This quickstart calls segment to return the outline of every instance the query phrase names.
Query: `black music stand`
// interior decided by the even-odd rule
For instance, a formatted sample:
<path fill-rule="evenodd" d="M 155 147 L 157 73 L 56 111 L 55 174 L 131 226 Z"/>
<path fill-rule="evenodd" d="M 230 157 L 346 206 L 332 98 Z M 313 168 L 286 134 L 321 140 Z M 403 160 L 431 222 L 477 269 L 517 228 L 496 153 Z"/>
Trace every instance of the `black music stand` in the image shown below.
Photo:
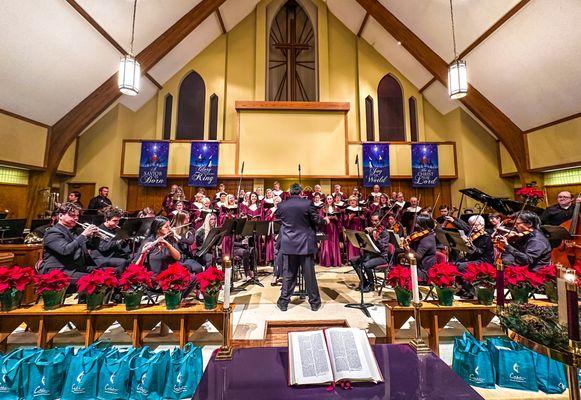
<path fill-rule="evenodd" d="M 26 219 L 5 219 L 0 221 L 0 243 L 9 242 L 13 242 L 23 238 L 23 234 L 25 227 Z"/>
<path fill-rule="evenodd" d="M 100 214 L 96 214 L 84 213 L 79 216 L 79 223 L 88 223 L 97 226 L 101 225 L 104 221 L 105 220 L 104 215 Z"/>
<path fill-rule="evenodd" d="M 205 240 L 201 247 L 196 253 L 196 257 L 201 257 L 207 253 L 213 247 L 218 245 L 221 241 L 226 232 L 226 231 L 221 228 L 211 228 Z"/>
<path fill-rule="evenodd" d="M 257 278 L 258 273 L 257 269 L 258 259 L 258 236 L 263 235 L 267 235 L 269 230 L 269 226 L 270 222 L 266 221 L 260 221 L 246 220 L 242 229 L 241 234 L 244 237 L 253 238 L 252 255 L 252 261 L 253 277 L 241 286 L 247 286 L 251 284 L 255 284 L 259 286 L 264 287 L 264 286 Z"/>
<path fill-rule="evenodd" d="M 376 247 L 371 238 L 367 233 L 359 231 L 349 230 L 345 230 L 345 234 L 350 243 L 355 247 L 360 249 L 363 257 L 363 251 L 370 252 L 376 254 L 381 254 L 380 250 Z M 367 308 L 375 306 L 373 304 L 364 302 L 364 299 L 362 270 L 354 268 L 360 280 L 360 303 L 354 303 L 346 304 L 345 307 L 359 309 L 368 317 L 371 317 Z"/>
<path fill-rule="evenodd" d="M 232 237 L 232 250 L 231 259 L 233 260 L 234 241 L 234 237 L 241 234 L 244 225 L 246 220 L 241 218 L 237 219 L 229 218 L 225 220 L 220 229 L 222 233 L 221 237 L 222 241 L 224 237 Z M 231 279 L 231 293 L 234 293 L 246 290 L 244 284 L 238 287 L 234 287 L 234 279 Z"/>
<path fill-rule="evenodd" d="M 470 249 L 462 237 L 462 235 L 458 231 L 439 229 L 441 228 L 436 228 L 435 231 L 437 240 L 443 245 L 448 247 L 453 250 L 466 253 L 470 251 Z"/>
<path fill-rule="evenodd" d="M 50 218 L 48 219 L 34 219 L 31 221 L 30 232 L 32 232 L 36 229 L 40 227 L 51 223 L 51 219 Z"/>

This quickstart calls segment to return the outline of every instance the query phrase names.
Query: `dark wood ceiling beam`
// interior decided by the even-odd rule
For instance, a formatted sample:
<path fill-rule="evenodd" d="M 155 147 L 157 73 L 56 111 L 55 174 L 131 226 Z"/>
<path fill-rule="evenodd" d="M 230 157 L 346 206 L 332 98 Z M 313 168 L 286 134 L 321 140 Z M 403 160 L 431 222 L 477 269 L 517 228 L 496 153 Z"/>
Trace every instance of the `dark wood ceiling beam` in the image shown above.
<path fill-rule="evenodd" d="M 432 78 L 421 88 L 420 88 L 419 92 L 422 93 L 430 86 L 436 81 L 436 78 Z"/>
<path fill-rule="evenodd" d="M 366 25 L 368 21 L 369 17 L 369 13 L 367 11 L 366 13 L 363 20 L 357 33 L 357 37 L 361 37 L 361 36 Z"/>
<path fill-rule="evenodd" d="M 216 15 L 221 28 L 222 34 L 226 34 L 227 32 L 221 13 L 219 9 L 216 10 Z"/>
<path fill-rule="evenodd" d="M 521 178 L 526 175 L 527 170 L 526 149 L 523 132 L 502 112 L 476 89 L 469 84 L 467 96 L 459 100 L 496 135 L 507 149 L 514 161 Z M 406 48 L 408 52 L 426 68 L 438 81 L 447 87 L 447 80 L 448 64 L 436 53 L 380 3 L 376 0 L 356 0 L 382 27 Z"/>

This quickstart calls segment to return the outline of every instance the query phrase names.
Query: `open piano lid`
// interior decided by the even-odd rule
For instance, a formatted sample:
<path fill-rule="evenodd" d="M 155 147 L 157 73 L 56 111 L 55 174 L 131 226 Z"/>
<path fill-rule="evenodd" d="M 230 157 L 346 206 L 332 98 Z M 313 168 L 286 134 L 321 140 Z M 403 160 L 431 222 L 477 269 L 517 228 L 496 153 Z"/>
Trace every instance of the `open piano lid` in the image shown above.
<path fill-rule="evenodd" d="M 487 194 L 476 188 L 467 188 L 458 190 L 465 195 L 481 203 L 485 204 L 500 213 L 507 215 L 518 212 L 522 209 L 524 203 L 504 198 L 495 197 Z M 527 204 L 523 210 L 531 211 L 539 215 L 545 210 L 542 208 Z"/>

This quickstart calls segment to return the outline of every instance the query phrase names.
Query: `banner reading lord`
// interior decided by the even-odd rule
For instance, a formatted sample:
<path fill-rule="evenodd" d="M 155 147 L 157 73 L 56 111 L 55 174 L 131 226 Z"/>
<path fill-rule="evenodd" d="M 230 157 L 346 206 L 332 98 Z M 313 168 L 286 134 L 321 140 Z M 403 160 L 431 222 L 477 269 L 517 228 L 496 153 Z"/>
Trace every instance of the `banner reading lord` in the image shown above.
<path fill-rule="evenodd" d="M 144 186 L 156 186 L 165 187 L 167 183 L 167 173 L 169 149 L 169 142 L 157 141 L 142 141 L 139 174 L 139 185 Z"/>
<path fill-rule="evenodd" d="M 438 148 L 437 144 L 429 143 L 412 143 L 411 151 L 412 161 L 412 187 L 436 187 L 439 182 L 438 153 Z"/>
<path fill-rule="evenodd" d="M 217 186 L 218 165 L 219 143 L 215 142 L 191 142 L 190 168 L 188 184 L 190 186 L 209 187 L 213 187 Z"/>
<path fill-rule="evenodd" d="M 366 187 L 371 187 L 376 184 L 380 185 L 381 187 L 390 186 L 390 173 L 389 150 L 389 144 L 377 144 L 365 143 L 362 150 L 363 158 L 363 171 L 364 181 L 363 185 Z"/>

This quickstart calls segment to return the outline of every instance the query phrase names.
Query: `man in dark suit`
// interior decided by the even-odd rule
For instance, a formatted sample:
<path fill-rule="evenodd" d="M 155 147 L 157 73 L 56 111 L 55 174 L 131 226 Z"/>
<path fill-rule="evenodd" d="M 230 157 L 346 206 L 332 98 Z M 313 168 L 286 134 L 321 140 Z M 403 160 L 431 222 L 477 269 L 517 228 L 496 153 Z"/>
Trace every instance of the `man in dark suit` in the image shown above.
<path fill-rule="evenodd" d="M 281 311 L 286 311 L 292 294 L 295 288 L 299 268 L 302 268 L 305 283 L 311 309 L 315 311 L 322 307 L 315 272 L 316 235 L 315 230 L 317 225 L 328 223 L 328 218 L 322 219 L 310 200 L 299 197 L 302 191 L 301 185 L 294 183 L 290 189 L 290 198 L 279 205 L 275 215 L 281 222 L 280 237 L 280 251 L 286 259 L 283 275 L 283 282 L 280 297 L 277 302 L 277 306 Z"/>

